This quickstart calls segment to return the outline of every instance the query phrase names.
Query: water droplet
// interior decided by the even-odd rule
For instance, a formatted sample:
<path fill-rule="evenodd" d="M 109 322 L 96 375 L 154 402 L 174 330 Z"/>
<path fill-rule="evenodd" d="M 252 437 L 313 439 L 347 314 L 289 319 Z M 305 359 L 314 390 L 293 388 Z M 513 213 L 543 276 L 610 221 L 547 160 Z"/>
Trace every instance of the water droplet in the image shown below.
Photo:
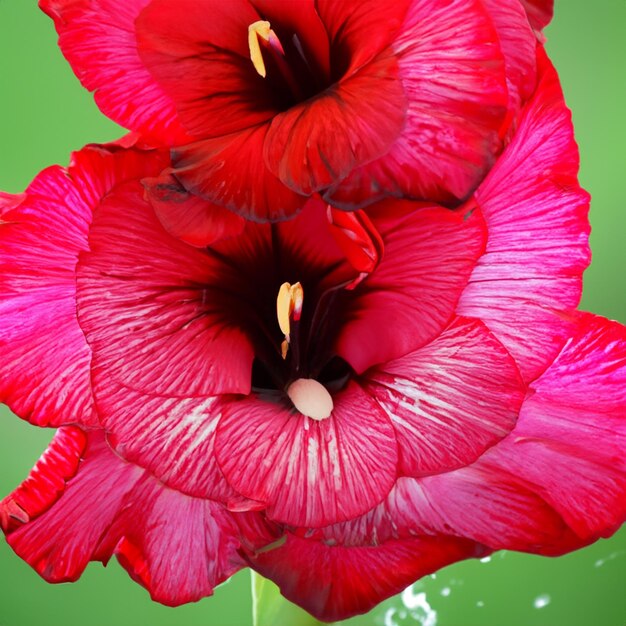
<path fill-rule="evenodd" d="M 450 595 L 451 591 L 450 587 L 445 587 L 440 591 L 441 596 L 446 597 L 447 597 Z"/>
<path fill-rule="evenodd" d="M 491 562 L 492 558 L 491 556 L 486 556 L 488 557 L 481 558 L 480 561 L 482 563 L 487 563 Z"/>
<path fill-rule="evenodd" d="M 415 593 L 412 585 L 403 591 L 401 597 L 403 604 L 410 612 L 412 617 L 422 626 L 437 626 L 437 612 L 431 606 L 428 601 L 424 592 Z"/>
<path fill-rule="evenodd" d="M 551 598 L 549 594 L 544 594 L 539 596 L 534 600 L 533 604 L 534 608 L 539 609 L 541 609 L 547 606 L 551 602 Z"/>

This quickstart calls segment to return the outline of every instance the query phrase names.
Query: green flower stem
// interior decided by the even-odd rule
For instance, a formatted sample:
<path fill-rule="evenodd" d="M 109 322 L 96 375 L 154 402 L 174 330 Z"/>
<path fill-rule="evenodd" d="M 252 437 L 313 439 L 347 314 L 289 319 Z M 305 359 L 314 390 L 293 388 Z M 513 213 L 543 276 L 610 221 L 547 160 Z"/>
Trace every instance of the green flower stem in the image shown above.
<path fill-rule="evenodd" d="M 259 575 L 251 569 L 251 583 L 253 610 L 253 626 L 323 626 L 327 623 L 319 621 L 302 609 L 292 603 L 280 594 L 279 588 L 272 582 Z"/>

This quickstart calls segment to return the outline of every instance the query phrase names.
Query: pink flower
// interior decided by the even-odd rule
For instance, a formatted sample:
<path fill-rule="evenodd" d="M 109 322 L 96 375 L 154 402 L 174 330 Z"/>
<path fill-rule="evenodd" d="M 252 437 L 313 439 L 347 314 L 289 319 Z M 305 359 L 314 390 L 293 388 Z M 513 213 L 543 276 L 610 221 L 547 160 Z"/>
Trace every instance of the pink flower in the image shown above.
<path fill-rule="evenodd" d="M 457 205 L 471 195 L 503 148 L 510 126 L 536 86 L 536 38 L 530 25 L 540 30 L 550 18 L 552 2 L 508 0 L 405 0 L 395 2 L 318 0 L 279 3 L 268 0 L 178 0 L 41 0 L 40 5 L 55 20 L 61 48 L 84 85 L 95 93 L 100 108 L 114 120 L 159 145 L 171 147 L 172 162 L 151 182 L 156 208 L 166 228 L 191 243 L 209 244 L 222 234 L 241 231 L 242 222 L 222 208 L 256 221 L 274 221 L 295 215 L 317 191 L 335 206 L 352 210 L 389 195 Z"/>
<path fill-rule="evenodd" d="M 474 195 L 455 212 L 435 204 L 388 200 L 352 213 L 336 212 L 312 197 L 294 219 L 276 224 L 245 222 L 239 234 L 199 249 L 167 233 L 146 201 L 141 180 L 157 176 L 169 162 L 169 151 L 129 145 L 90 146 L 75 154 L 68 169 L 47 168 L 22 195 L 0 197 L 0 226 L 0 357 L 7 373 L 0 381 L 0 397 L 19 415 L 37 425 L 61 428 L 27 480 L 0 503 L 0 522 L 13 549 L 49 581 L 75 580 L 91 560 L 107 561 L 113 554 L 159 602 L 174 605 L 199 599 L 242 566 L 249 565 L 277 582 L 286 596 L 323 620 L 338 619 L 362 612 L 444 564 L 503 548 L 558 555 L 612 533 L 626 516 L 625 416 L 626 384 L 626 328 L 577 311 L 583 271 L 588 263 L 587 195 L 577 183 L 578 156 L 556 75 L 541 54 L 539 87 L 519 117 L 517 133 Z"/>

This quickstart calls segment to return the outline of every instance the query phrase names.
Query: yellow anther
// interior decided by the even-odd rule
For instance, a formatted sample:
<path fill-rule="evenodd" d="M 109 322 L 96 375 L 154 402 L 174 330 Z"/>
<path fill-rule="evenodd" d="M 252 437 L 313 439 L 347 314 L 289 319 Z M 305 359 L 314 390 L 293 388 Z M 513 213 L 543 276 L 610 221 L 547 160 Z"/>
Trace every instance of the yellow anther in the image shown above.
<path fill-rule="evenodd" d="M 292 285 L 286 281 L 280 287 L 276 302 L 278 323 L 281 330 L 285 337 L 281 347 L 282 359 L 286 358 L 290 341 L 291 321 L 297 321 L 300 319 L 303 302 L 303 288 L 299 282 Z"/>
<path fill-rule="evenodd" d="M 276 35 L 270 26 L 270 22 L 261 20 L 250 24 L 248 28 L 248 41 L 251 60 L 258 74 L 264 78 L 266 77 L 266 69 L 259 41 L 259 37 L 274 47 L 282 51 L 282 47 Z"/>

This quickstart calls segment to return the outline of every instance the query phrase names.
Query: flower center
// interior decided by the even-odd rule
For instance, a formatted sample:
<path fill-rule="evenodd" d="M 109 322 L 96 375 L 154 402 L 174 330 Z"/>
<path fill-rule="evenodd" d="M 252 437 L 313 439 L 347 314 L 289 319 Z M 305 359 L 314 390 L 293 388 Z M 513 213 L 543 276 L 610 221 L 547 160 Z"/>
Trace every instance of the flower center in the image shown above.
<path fill-rule="evenodd" d="M 298 102 L 301 102 L 321 91 L 327 86 L 327 81 L 321 78 L 312 59 L 308 58 L 296 33 L 284 32 L 282 41 L 271 27 L 270 22 L 265 20 L 260 20 L 248 25 L 248 44 L 251 62 L 259 76 L 266 80 L 266 84 L 277 99 L 277 103 L 280 108 L 287 108 Z"/>

